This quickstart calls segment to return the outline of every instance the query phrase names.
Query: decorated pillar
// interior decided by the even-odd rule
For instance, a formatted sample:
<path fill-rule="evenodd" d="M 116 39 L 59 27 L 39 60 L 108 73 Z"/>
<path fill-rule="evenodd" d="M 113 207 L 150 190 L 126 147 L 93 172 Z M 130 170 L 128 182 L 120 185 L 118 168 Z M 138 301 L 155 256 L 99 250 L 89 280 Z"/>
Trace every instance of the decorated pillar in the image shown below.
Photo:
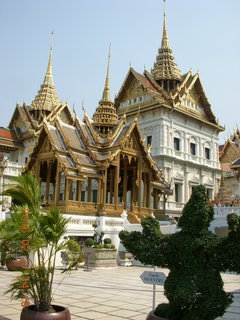
<path fill-rule="evenodd" d="M 47 162 L 47 170 L 46 183 L 45 198 L 46 203 L 50 202 L 49 201 L 49 197 L 50 183 L 51 176 L 52 162 L 51 160 L 50 160 L 48 161 Z"/>
<path fill-rule="evenodd" d="M 88 177 L 88 181 L 87 192 L 87 202 L 91 202 L 91 197 L 92 183 L 92 178 Z"/>
<path fill-rule="evenodd" d="M 114 199 L 115 209 L 116 209 L 118 202 L 118 192 L 119 176 L 119 162 L 118 164 L 115 168 L 114 186 Z"/>
<path fill-rule="evenodd" d="M 142 175 L 141 162 L 141 158 L 138 158 L 138 209 L 140 212 L 141 208 L 141 204 L 142 188 L 141 182 L 142 180 Z"/>
<path fill-rule="evenodd" d="M 123 196 L 124 208 L 126 211 L 126 207 L 127 193 L 127 167 L 126 160 L 125 158 L 123 162 L 124 164 L 124 169 L 123 184 Z"/>

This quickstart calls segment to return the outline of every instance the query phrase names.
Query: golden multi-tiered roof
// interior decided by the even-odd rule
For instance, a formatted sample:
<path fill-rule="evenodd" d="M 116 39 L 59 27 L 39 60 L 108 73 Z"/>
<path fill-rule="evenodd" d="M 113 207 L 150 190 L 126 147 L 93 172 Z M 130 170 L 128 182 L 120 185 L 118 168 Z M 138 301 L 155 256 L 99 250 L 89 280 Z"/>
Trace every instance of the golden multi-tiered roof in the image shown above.
<path fill-rule="evenodd" d="M 99 101 L 99 105 L 96 110 L 93 116 L 94 126 L 98 129 L 100 133 L 104 134 L 108 134 L 110 131 L 115 125 L 118 118 L 113 102 L 110 98 L 110 89 L 109 80 L 110 58 L 110 50 L 109 48 L 108 62 L 106 79 L 102 97 L 103 98 Z"/>
<path fill-rule="evenodd" d="M 156 63 L 155 61 L 154 66 L 151 72 L 154 77 L 156 81 L 163 80 L 181 80 L 181 73 L 179 70 L 174 58 L 172 50 L 170 47 L 169 42 L 166 25 L 166 14 L 164 9 L 164 20 L 163 29 L 162 42 L 161 46 L 158 51 L 158 54 L 156 58 Z"/>
<path fill-rule="evenodd" d="M 50 52 L 48 64 L 46 74 L 43 82 L 38 93 L 33 101 L 31 105 L 30 110 L 35 110 L 51 112 L 53 109 L 61 103 L 57 95 L 55 86 L 53 81 L 52 66 L 52 41 L 51 43 Z"/>

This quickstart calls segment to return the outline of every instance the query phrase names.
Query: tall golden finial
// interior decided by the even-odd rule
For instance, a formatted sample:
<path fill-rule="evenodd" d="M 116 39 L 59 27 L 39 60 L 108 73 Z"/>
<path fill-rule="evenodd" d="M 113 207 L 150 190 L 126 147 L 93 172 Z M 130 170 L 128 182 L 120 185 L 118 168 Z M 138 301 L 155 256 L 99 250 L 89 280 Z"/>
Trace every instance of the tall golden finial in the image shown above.
<path fill-rule="evenodd" d="M 107 73 L 106 78 L 105 85 L 102 97 L 103 102 L 104 101 L 110 101 L 110 92 L 109 77 L 110 61 L 111 46 L 111 42 L 110 41 L 109 47 L 108 62 L 107 69 Z"/>
<path fill-rule="evenodd" d="M 163 29 L 162 44 L 162 48 L 169 48 L 169 41 L 167 32 L 166 21 L 166 13 L 165 0 L 163 0 L 164 2 L 164 20 Z"/>
<path fill-rule="evenodd" d="M 49 57 L 47 69 L 44 81 L 44 84 L 47 84 L 54 85 L 53 81 L 52 68 L 52 52 L 53 42 L 53 38 L 54 34 L 52 30 L 51 37 L 50 52 Z"/>

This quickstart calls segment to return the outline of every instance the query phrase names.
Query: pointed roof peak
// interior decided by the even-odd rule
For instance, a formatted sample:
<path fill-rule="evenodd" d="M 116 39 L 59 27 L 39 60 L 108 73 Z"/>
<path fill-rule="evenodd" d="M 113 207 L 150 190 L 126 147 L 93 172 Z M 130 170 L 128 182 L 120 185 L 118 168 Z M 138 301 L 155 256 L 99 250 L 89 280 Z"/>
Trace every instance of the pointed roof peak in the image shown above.
<path fill-rule="evenodd" d="M 54 85 L 53 81 L 52 68 L 52 56 L 53 40 L 54 34 L 52 30 L 51 36 L 50 51 L 48 63 L 46 74 L 44 80 L 44 84 Z"/>
<path fill-rule="evenodd" d="M 161 47 L 158 51 L 157 58 L 156 56 L 156 61 L 152 70 L 152 73 L 156 81 L 157 80 L 181 80 L 181 73 L 179 70 L 174 58 L 173 53 L 170 47 L 168 35 L 167 30 L 166 17 L 165 0 L 164 0 L 164 4 L 163 25 L 163 29 Z"/>
<path fill-rule="evenodd" d="M 95 112 L 93 116 L 94 126 L 98 128 L 101 133 L 105 135 L 108 134 L 115 125 L 118 118 L 115 107 L 112 102 L 110 98 L 110 89 L 109 80 L 110 60 L 110 56 L 111 42 L 109 46 L 108 62 L 106 79 L 103 93 L 102 98 L 99 102 L 99 106 L 97 107 Z"/>
<path fill-rule="evenodd" d="M 110 86 L 109 77 L 110 65 L 111 49 L 111 43 L 110 41 L 109 48 L 108 58 L 107 71 L 105 83 L 104 89 L 102 97 L 102 101 L 110 101 Z"/>
<path fill-rule="evenodd" d="M 43 110 L 52 111 L 54 107 L 59 105 L 61 102 L 58 97 L 56 91 L 55 86 L 53 81 L 52 66 L 52 59 L 53 37 L 53 31 L 51 34 L 50 52 L 49 56 L 47 69 L 44 80 L 37 95 L 36 96 L 31 105 L 31 109 L 36 110 Z"/>
<path fill-rule="evenodd" d="M 165 48 L 170 48 L 168 36 L 167 30 L 166 19 L 166 12 L 165 5 L 164 6 L 164 14 L 163 29 L 162 42 L 162 46 L 160 47 Z M 165 0 L 164 3 L 165 4 Z"/>

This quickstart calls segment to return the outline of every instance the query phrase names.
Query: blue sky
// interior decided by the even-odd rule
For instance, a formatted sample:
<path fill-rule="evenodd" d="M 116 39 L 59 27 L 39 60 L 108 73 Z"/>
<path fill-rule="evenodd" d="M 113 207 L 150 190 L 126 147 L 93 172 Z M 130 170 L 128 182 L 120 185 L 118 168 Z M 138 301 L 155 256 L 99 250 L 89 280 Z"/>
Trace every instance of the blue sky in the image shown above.
<path fill-rule="evenodd" d="M 81 119 L 82 115 L 82 103 L 83 99 L 88 115 L 92 115 L 101 97 L 105 79 L 109 41 L 112 45 L 110 78 L 112 99 L 117 94 L 131 63 L 136 71 L 143 72 L 144 64 L 149 71 L 153 65 L 158 49 L 161 43 L 163 16 L 163 0 L 0 0 L 0 36 L 1 40 L 0 61 L 0 106 L 1 110 L 0 125 L 7 126 L 17 101 L 21 104 L 25 101 L 30 104 L 37 93 L 44 78 L 48 60 L 51 32 L 54 31 L 53 59 L 54 82 L 60 99 L 68 102 L 71 107 L 75 104 L 75 108 Z M 226 127 L 226 131 L 220 136 L 221 143 L 239 122 L 239 103 L 240 45 L 239 35 L 240 25 L 240 0 L 166 0 L 168 34 L 178 67 L 185 74 L 191 67 L 194 73 L 199 70 L 202 83 L 213 110 L 220 123 Z"/>

